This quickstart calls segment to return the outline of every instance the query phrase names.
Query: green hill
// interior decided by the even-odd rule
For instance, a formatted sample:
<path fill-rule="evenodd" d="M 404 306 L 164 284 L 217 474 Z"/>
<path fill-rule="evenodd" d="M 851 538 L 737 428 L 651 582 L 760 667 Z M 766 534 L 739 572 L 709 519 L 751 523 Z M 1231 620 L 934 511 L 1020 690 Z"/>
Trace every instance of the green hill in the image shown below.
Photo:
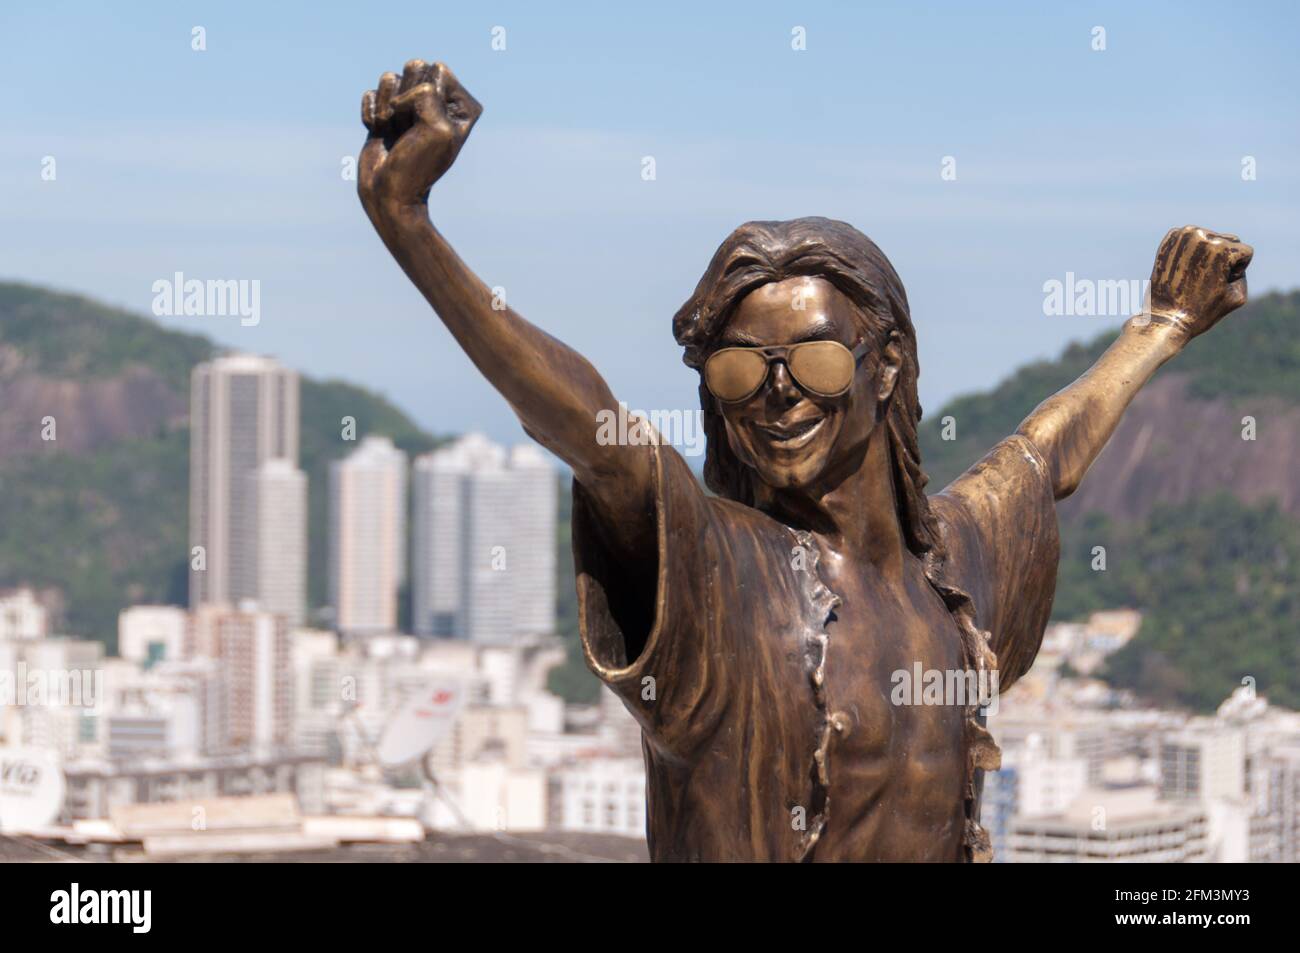
<path fill-rule="evenodd" d="M 1248 676 L 1255 678 L 1259 691 L 1275 704 L 1300 710 L 1300 521 L 1282 512 L 1273 502 L 1249 507 L 1225 492 L 1177 506 L 1157 505 L 1144 522 L 1134 524 L 1091 513 L 1080 526 L 1065 528 L 1056 610 L 1057 618 L 1080 618 L 1097 609 L 1131 606 L 1144 610 L 1143 624 L 1135 639 L 1108 660 L 1103 674 L 1113 685 L 1128 688 L 1160 704 L 1210 711 Z M 1105 571 L 1094 571 L 1092 552 L 1100 544 L 1108 557 Z"/>
<path fill-rule="evenodd" d="M 26 420 L 33 435 L 46 411 L 39 397 L 54 386 L 73 410 L 84 407 L 74 392 L 112 383 L 131 373 L 153 375 L 183 412 L 176 414 L 160 409 L 147 437 L 130 435 L 144 409 L 127 405 L 120 416 L 96 414 L 94 435 L 79 432 L 77 415 L 58 417 L 59 439 L 45 444 L 0 431 L 0 587 L 22 583 L 60 589 L 64 600 L 63 630 L 116 645 L 116 615 L 126 604 L 145 602 L 187 603 L 188 429 L 184 418 L 191 367 L 219 352 L 209 339 L 162 328 L 150 320 L 82 298 L 18 284 L 0 283 L 0 392 L 6 418 Z M 328 464 L 352 449 L 340 436 L 342 416 L 356 417 L 358 435 L 384 434 L 409 454 L 423 453 L 438 443 L 384 398 L 348 383 L 301 378 L 301 464 L 309 479 L 309 601 L 316 608 L 327 601 Z M 78 453 L 65 448 L 64 430 L 83 437 L 92 448 Z"/>

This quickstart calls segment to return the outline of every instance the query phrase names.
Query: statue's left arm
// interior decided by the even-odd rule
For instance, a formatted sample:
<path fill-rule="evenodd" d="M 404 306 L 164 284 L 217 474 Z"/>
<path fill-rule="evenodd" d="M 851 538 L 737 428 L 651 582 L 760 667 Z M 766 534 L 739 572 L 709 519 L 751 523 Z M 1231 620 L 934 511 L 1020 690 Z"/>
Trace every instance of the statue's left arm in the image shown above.
<path fill-rule="evenodd" d="M 1160 245 L 1152 274 L 1149 311 L 1127 321 L 1118 338 L 1091 368 L 1072 384 L 1043 402 L 1022 423 L 1017 431 L 1033 443 L 1048 465 L 1056 499 L 1071 495 L 1116 428 L 1125 408 L 1158 368 L 1175 355 L 1193 338 L 1210 329 L 1223 317 L 1246 302 L 1247 291 L 1245 273 L 1254 251 L 1232 235 L 1219 234 L 1190 226 L 1169 231 Z"/>

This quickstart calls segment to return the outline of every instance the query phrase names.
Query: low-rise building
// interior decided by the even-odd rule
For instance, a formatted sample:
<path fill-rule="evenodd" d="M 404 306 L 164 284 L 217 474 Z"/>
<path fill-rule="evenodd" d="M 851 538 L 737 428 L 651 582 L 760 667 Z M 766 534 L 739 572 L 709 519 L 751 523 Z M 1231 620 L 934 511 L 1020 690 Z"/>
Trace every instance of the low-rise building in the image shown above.
<path fill-rule="evenodd" d="M 1194 863 L 1209 860 L 1206 811 L 1199 806 L 1159 800 L 1154 786 L 1114 790 L 1089 789 L 1083 792 L 1067 810 L 1057 815 L 1033 818 L 1017 817 L 1011 821 L 1006 839 L 1009 862 L 1028 863 L 1138 862 L 1151 863 Z"/>

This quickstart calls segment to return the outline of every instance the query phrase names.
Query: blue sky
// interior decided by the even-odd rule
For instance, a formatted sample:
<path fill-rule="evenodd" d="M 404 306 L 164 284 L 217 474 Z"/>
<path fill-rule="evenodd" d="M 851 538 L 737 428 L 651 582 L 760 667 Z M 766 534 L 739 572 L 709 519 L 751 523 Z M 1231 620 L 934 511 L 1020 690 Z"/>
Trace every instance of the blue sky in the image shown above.
<path fill-rule="evenodd" d="M 221 316 L 160 319 L 228 345 L 274 355 L 312 375 L 348 378 L 386 394 L 432 431 L 479 429 L 511 443 L 523 435 L 505 403 L 482 381 L 376 239 L 340 169 L 360 147 L 359 97 L 382 73 L 415 56 L 446 61 L 486 108 L 456 167 L 433 191 L 432 216 L 463 257 L 522 314 L 586 354 L 634 408 L 694 408 L 696 376 L 682 365 L 669 325 L 721 239 L 743 220 L 818 214 L 849 220 L 878 242 L 904 277 L 920 339 L 922 401 L 932 411 L 951 396 L 988 387 L 1016 366 L 1118 322 L 1116 318 L 1043 315 L 1043 283 L 1071 272 L 1089 279 L 1145 279 L 1163 231 L 1188 222 L 1237 233 L 1257 247 L 1250 280 L 1254 291 L 1300 286 L 1300 75 L 1296 5 L 1281 3 L 532 4 L 61 4 L 5 5 L 0 13 L 0 71 L 8 116 L 0 147 L 0 277 L 47 284 L 148 313 L 154 280 L 172 276 L 260 279 L 263 317 L 255 328 Z M 655 156 L 657 179 L 641 179 L 641 158 Z M 57 180 L 41 180 L 42 157 L 56 159 Z M 956 158 L 956 181 L 940 178 L 943 156 Z M 1255 157 L 1257 180 L 1242 181 L 1242 157 Z M 806 28 L 807 50 L 791 50 L 793 27 Z M 191 50 L 192 27 L 205 28 L 207 50 Z M 492 27 L 505 27 L 506 50 L 491 50 Z M 1092 50 L 1093 27 L 1106 28 L 1106 50 Z"/>

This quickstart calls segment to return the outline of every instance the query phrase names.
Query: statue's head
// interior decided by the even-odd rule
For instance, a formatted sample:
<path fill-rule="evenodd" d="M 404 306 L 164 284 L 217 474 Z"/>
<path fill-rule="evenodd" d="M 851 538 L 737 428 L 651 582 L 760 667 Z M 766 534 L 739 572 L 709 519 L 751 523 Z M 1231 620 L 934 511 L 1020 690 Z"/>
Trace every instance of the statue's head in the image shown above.
<path fill-rule="evenodd" d="M 673 319 L 676 338 L 685 348 L 685 362 L 701 372 L 700 392 L 708 438 L 705 479 L 710 488 L 721 495 L 752 505 L 765 489 L 814 492 L 832 487 L 861 466 L 871 439 L 888 440 L 902 523 L 915 551 L 926 548 L 928 514 L 915 430 L 922 414 L 917 395 L 916 340 L 902 283 L 884 254 L 869 238 L 847 224 L 820 217 L 780 222 L 750 222 L 738 228 L 719 247 L 693 295 Z"/>

